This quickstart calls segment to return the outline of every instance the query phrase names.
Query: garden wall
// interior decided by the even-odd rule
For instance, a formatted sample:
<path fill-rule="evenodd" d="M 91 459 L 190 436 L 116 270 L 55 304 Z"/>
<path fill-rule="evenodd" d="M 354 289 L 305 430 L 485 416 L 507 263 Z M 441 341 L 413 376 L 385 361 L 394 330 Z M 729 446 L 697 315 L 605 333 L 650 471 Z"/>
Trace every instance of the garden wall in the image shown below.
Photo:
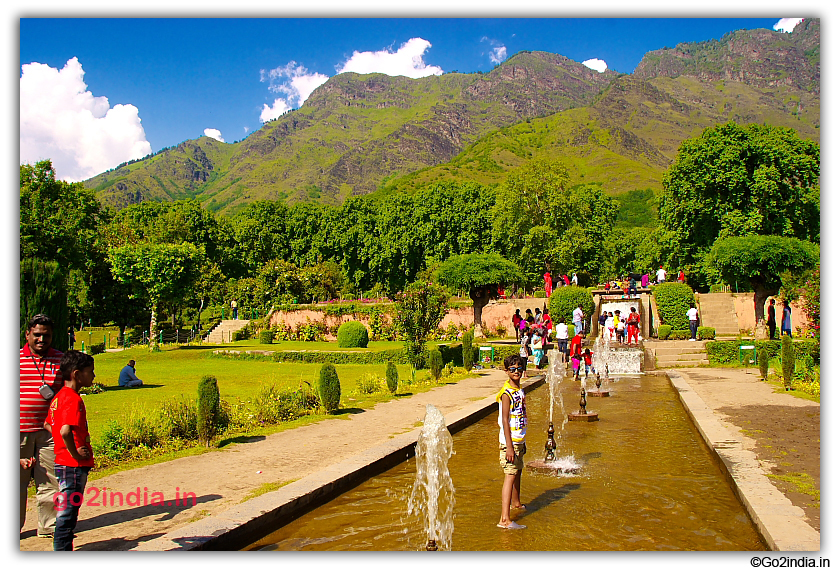
<path fill-rule="evenodd" d="M 755 326 L 754 299 L 753 293 L 732 293 L 737 318 L 739 330 L 752 332 Z M 806 314 L 802 306 L 797 301 L 791 304 L 791 316 L 792 330 L 795 336 L 797 327 L 800 327 L 804 334 L 807 327 L 807 319 Z M 777 299 L 776 307 L 777 335 L 779 335 L 781 330 L 782 314 L 781 302 Z M 766 319 L 767 309 L 769 306 L 769 298 L 765 304 L 764 314 Z"/>

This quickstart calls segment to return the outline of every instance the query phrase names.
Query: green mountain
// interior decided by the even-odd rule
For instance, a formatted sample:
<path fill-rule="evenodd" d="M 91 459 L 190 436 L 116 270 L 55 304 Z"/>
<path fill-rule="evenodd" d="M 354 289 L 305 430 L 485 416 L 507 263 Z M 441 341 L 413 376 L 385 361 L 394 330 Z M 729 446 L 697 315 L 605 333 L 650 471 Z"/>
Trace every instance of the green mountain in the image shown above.
<path fill-rule="evenodd" d="M 341 203 L 348 195 L 412 190 L 429 183 L 450 179 L 500 183 L 507 171 L 538 155 L 564 159 L 576 181 L 601 184 L 608 193 L 617 194 L 636 189 L 659 189 L 661 176 L 683 139 L 697 135 L 706 127 L 726 121 L 763 122 L 794 128 L 805 138 L 819 139 L 819 20 L 806 20 L 790 34 L 759 30 L 732 32 L 719 41 L 680 45 L 648 53 L 633 74 L 599 73 L 559 55 L 542 52 L 519 52 L 489 73 L 452 73 L 420 79 L 347 73 L 335 76 L 316 90 L 302 107 L 268 123 L 240 143 L 225 144 L 203 136 L 109 171 L 84 182 L 105 202 L 120 208 L 143 200 L 173 200 L 193 196 L 211 209 L 232 213 L 255 199 Z"/>

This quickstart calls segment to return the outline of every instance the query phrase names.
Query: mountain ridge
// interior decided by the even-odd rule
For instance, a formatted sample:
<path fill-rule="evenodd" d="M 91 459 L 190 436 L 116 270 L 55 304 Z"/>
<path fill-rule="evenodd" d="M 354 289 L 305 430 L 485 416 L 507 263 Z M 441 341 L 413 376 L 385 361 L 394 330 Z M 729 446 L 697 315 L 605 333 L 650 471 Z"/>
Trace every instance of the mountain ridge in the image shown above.
<path fill-rule="evenodd" d="M 212 210 L 233 213 L 255 199 L 341 203 L 348 195 L 412 190 L 432 181 L 450 178 L 499 183 L 510 169 L 535 156 L 559 156 L 570 162 L 574 180 L 604 184 L 609 193 L 659 187 L 658 180 L 682 141 L 719 122 L 770 122 L 793 128 L 808 138 L 819 139 L 819 20 L 805 20 L 790 35 L 764 30 L 740 30 L 715 40 L 648 52 L 631 76 L 610 71 L 601 74 L 563 56 L 546 52 L 519 51 L 488 73 L 449 73 L 417 80 L 380 74 L 345 73 L 333 77 L 313 92 L 301 108 L 268 122 L 241 142 L 227 144 L 203 136 L 91 178 L 84 185 L 95 189 L 101 200 L 118 208 L 144 200 L 172 200 L 195 197 Z"/>

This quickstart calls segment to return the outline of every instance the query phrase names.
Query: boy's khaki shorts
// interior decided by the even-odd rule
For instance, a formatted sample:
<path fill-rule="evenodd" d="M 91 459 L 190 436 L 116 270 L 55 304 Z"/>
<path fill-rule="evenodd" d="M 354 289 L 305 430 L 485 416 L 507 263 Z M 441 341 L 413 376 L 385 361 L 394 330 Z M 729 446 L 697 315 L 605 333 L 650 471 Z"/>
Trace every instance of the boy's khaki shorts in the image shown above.
<path fill-rule="evenodd" d="M 500 457 L 499 461 L 504 473 L 507 475 L 515 475 L 524 469 L 524 462 L 523 457 L 527 450 L 525 443 L 518 444 L 513 443 L 515 456 L 513 462 L 508 462 L 506 458 L 506 445 L 500 443 Z"/>

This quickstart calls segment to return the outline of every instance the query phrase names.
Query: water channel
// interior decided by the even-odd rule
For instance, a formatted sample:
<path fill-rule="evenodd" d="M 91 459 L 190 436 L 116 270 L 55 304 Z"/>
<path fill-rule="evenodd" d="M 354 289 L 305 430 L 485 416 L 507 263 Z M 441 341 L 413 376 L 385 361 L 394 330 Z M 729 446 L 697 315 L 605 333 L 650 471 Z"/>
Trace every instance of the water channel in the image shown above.
<path fill-rule="evenodd" d="M 453 550 L 480 551 L 503 550 L 620 551 L 642 550 L 681 551 L 763 550 L 767 549 L 684 411 L 667 377 L 652 375 L 623 376 L 610 384 L 611 398 L 590 399 L 588 408 L 599 413 L 600 421 L 588 423 L 558 421 L 559 409 L 554 409 L 558 458 L 572 456 L 582 467 L 578 474 L 561 476 L 536 473 L 527 469 L 522 475 L 522 499 L 529 508 L 513 518 L 528 527 L 524 530 L 504 530 L 496 527 L 499 517 L 502 474 L 498 461 L 496 412 L 454 435 L 454 454 L 448 463 L 455 490 Z M 249 549 L 272 550 L 422 550 L 427 543 L 421 518 L 408 515 L 408 501 L 416 475 L 414 457 L 385 473 L 374 477 L 329 503 L 301 517 L 251 545 Z M 548 387 L 544 385 L 530 392 L 526 398 L 529 418 L 526 461 L 543 458 L 548 414 Z M 566 379 L 559 384 L 567 411 L 577 407 L 580 384 Z"/>

